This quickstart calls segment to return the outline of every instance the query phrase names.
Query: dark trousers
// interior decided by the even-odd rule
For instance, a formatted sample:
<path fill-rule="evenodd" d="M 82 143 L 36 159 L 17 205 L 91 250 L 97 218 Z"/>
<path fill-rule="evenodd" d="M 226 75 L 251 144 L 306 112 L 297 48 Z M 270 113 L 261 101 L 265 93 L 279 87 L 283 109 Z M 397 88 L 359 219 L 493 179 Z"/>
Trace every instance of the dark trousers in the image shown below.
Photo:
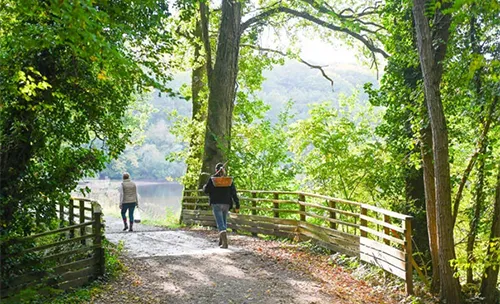
<path fill-rule="evenodd" d="M 122 204 L 121 215 L 123 220 L 126 221 L 126 215 L 127 209 L 129 212 L 129 220 L 132 224 L 134 220 L 134 212 L 136 205 L 136 203 L 134 202 L 132 203 L 126 203 Z"/>

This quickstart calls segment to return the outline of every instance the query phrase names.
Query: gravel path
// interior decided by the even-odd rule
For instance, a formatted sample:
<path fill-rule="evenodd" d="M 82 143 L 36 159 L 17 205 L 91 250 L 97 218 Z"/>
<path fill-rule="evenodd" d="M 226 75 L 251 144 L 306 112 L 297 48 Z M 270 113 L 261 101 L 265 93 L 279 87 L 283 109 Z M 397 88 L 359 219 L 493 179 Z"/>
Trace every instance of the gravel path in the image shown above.
<path fill-rule="evenodd" d="M 371 303 L 369 300 L 352 302 L 352 298 L 346 297 L 329 287 L 327 282 L 308 272 L 295 269 L 288 264 L 260 253 L 263 240 L 229 233 L 230 249 L 218 249 L 218 236 L 216 231 L 195 231 L 171 230 L 138 224 L 134 226 L 134 232 L 121 232 L 122 224 L 120 219 L 106 218 L 106 238 L 114 243 L 124 242 L 125 253 L 124 260 L 129 270 L 123 277 L 105 285 L 105 291 L 99 294 L 91 303 L 165 303 L 173 304 L 218 303 L 264 303 L 269 304 L 312 303 Z M 392 301 L 379 301 L 382 297 L 375 295 L 378 303 L 392 303 Z"/>

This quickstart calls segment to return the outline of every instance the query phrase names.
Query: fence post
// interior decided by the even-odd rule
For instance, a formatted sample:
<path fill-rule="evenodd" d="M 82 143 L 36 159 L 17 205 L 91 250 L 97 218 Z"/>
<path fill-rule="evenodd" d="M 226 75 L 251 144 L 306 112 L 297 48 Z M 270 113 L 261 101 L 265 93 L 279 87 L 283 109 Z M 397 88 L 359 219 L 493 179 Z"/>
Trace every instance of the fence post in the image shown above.
<path fill-rule="evenodd" d="M 277 202 L 273 202 L 273 206 L 274 212 L 273 211 L 274 217 L 275 218 L 279 218 L 280 216 L 279 210 L 280 206 L 281 205 Z M 278 193 L 274 193 L 273 196 L 274 200 L 279 200 L 279 195 Z M 279 229 L 277 228 L 275 228 L 273 229 L 275 237 L 276 236 L 278 236 Z M 278 225 L 276 222 L 275 227 Z"/>
<path fill-rule="evenodd" d="M 385 215 L 384 213 L 384 222 L 390 224 L 391 224 L 391 219 L 389 215 Z M 390 228 L 384 226 L 384 234 L 386 235 L 390 235 Z M 390 240 L 388 239 L 384 239 L 384 243 L 387 245 L 390 245 Z"/>
<path fill-rule="evenodd" d="M 85 222 L 85 201 L 81 200 L 79 200 L 79 223 L 81 224 Z M 80 230 L 80 236 L 84 236 L 86 233 L 85 229 L 87 228 L 85 227 L 81 227 Z M 83 245 L 86 245 L 86 241 L 85 239 L 81 241 L 82 246 Z"/>
<path fill-rule="evenodd" d="M 327 202 L 330 208 L 336 208 L 336 202 L 331 200 Z M 330 213 L 330 218 L 336 220 L 336 212 L 331 210 Z M 337 228 L 337 224 L 334 222 L 330 222 L 330 224 L 329 224 L 331 229 L 335 229 Z"/>
<path fill-rule="evenodd" d="M 405 236 L 405 262 L 406 282 L 405 287 L 407 295 L 413 295 L 413 285 L 412 274 L 413 270 L 412 259 L 413 259 L 412 252 L 412 224 L 411 226 L 412 216 L 407 216 L 404 222 Z"/>
<path fill-rule="evenodd" d="M 64 227 L 64 203 L 60 203 L 59 206 L 59 219 L 60 223 L 59 225 L 61 228 Z"/>
<path fill-rule="evenodd" d="M 279 218 L 280 217 L 279 212 L 279 210 L 276 210 L 280 208 L 279 203 L 277 202 L 273 202 L 273 208 L 275 209 L 274 212 L 274 216 L 275 218 Z M 279 195 L 278 193 L 274 193 L 273 196 L 274 200 L 278 200 L 279 199 Z"/>
<path fill-rule="evenodd" d="M 254 216 L 258 215 L 257 214 L 257 210 L 254 208 L 257 208 L 257 202 L 254 200 L 252 200 L 252 207 L 251 214 Z M 257 198 L 257 194 L 256 192 L 252 192 L 251 195 L 253 199 Z M 252 236 L 256 237 L 257 235 L 257 233 L 253 232 L 252 231 Z"/>
<path fill-rule="evenodd" d="M 69 201 L 68 212 L 68 218 L 69 226 L 73 226 L 75 224 L 74 217 L 74 202 L 72 198 L 71 197 Z M 74 229 L 71 229 L 69 232 L 69 236 L 70 238 L 74 238 L 74 233 L 75 233 Z"/>
<path fill-rule="evenodd" d="M 367 232 L 362 229 L 362 227 L 367 227 L 367 220 L 362 217 L 361 217 L 360 222 L 360 233 L 361 237 L 367 237 Z M 367 210 L 362 204 L 361 206 L 361 216 L 366 216 L 367 216 Z"/>
<path fill-rule="evenodd" d="M 305 202 L 305 195 L 303 194 L 299 194 L 299 202 L 300 217 L 300 221 L 306 222 L 305 205 L 301 204 L 300 203 L 301 202 Z"/>
<path fill-rule="evenodd" d="M 94 240 L 93 245 L 95 246 L 94 253 L 94 257 L 98 262 L 98 268 L 97 275 L 102 277 L 105 273 L 105 261 L 104 248 L 102 248 L 102 231 L 101 215 L 102 217 L 101 207 L 94 201 L 92 205 L 93 213 L 93 228 Z"/>

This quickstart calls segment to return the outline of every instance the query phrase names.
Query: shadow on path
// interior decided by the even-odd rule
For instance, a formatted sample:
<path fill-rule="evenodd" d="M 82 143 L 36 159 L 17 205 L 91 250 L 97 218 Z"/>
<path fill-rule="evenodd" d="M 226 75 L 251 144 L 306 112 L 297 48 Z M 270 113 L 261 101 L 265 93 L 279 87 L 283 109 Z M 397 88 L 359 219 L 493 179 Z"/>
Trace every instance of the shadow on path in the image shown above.
<path fill-rule="evenodd" d="M 230 249 L 220 249 L 217 245 L 217 232 L 209 233 L 198 233 L 194 231 L 169 230 L 157 227 L 136 224 L 134 232 L 122 232 L 122 223 L 120 219 L 106 217 L 106 238 L 114 243 L 124 241 L 125 255 L 125 263 L 130 269 L 129 273 L 119 280 L 108 284 L 106 291 L 98 296 L 92 303 L 163 303 L 182 304 L 207 303 L 281 303 L 285 304 L 294 303 L 347 303 L 340 299 L 322 292 L 322 284 L 309 275 L 288 269 L 247 249 L 230 245 Z M 251 237 L 230 234 L 229 240 L 238 239 L 238 243 L 243 244 Z"/>

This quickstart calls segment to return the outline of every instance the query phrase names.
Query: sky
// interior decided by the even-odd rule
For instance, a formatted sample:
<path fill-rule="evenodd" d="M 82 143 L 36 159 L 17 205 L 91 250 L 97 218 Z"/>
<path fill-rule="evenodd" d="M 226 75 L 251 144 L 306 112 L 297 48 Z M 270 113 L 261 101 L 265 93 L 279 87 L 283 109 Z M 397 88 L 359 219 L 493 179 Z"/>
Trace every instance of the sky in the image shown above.
<path fill-rule="evenodd" d="M 335 63 L 354 64 L 358 63 L 353 49 L 339 43 L 336 45 L 329 44 L 320 40 L 314 39 L 303 38 L 301 55 L 303 59 L 309 62 L 316 64 L 330 64 Z"/>

